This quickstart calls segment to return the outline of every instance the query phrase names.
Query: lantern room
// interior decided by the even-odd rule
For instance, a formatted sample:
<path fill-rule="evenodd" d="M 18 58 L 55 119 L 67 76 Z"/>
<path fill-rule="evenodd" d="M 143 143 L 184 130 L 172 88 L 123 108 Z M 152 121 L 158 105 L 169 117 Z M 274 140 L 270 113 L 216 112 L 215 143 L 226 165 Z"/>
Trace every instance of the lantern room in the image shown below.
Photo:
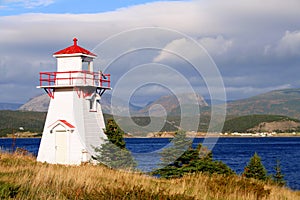
<path fill-rule="evenodd" d="M 85 49 L 77 45 L 77 38 L 73 38 L 73 45 L 57 52 L 53 55 L 57 60 L 57 72 L 72 71 L 86 71 L 93 72 L 93 59 L 96 58 L 96 55 Z"/>
<path fill-rule="evenodd" d="M 81 47 L 77 44 L 78 40 L 75 37 L 73 40 L 73 45 L 59 51 L 58 51 L 52 55 L 57 59 L 57 72 L 40 72 L 40 84 L 39 88 L 44 88 L 45 90 L 51 98 L 54 98 L 54 88 L 67 87 L 75 87 L 88 86 L 97 87 L 97 91 L 101 96 L 105 90 L 110 89 L 110 74 L 104 74 L 100 71 L 94 73 L 93 59 L 97 57 L 96 55 L 89 51 Z"/>

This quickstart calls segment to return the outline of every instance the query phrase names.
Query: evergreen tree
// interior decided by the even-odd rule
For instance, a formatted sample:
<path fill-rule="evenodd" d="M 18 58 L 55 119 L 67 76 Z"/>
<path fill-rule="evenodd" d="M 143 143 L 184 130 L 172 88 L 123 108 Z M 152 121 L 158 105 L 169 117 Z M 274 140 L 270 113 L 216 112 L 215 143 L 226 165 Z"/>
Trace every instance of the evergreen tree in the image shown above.
<path fill-rule="evenodd" d="M 275 169 L 275 174 L 273 176 L 273 180 L 276 184 L 280 186 L 284 186 L 286 183 L 284 179 L 284 176 L 281 171 L 280 162 L 281 161 L 277 160 L 276 165 L 274 169 Z"/>
<path fill-rule="evenodd" d="M 123 137 L 125 133 L 123 132 L 125 131 L 121 130 L 117 123 L 112 119 L 108 119 L 106 126 L 105 133 L 108 138 L 109 141 L 118 147 L 122 149 L 124 149 L 126 148 L 125 141 Z"/>
<path fill-rule="evenodd" d="M 267 180 L 267 172 L 261 161 L 261 159 L 255 151 L 255 154 L 250 158 L 250 162 L 248 164 L 244 169 L 244 171 L 242 175 L 248 178 L 252 178 L 260 180 Z"/>
<path fill-rule="evenodd" d="M 106 126 L 106 130 L 104 131 L 108 138 L 109 139 L 105 141 L 105 143 L 100 146 L 95 148 L 95 152 L 98 154 L 94 158 L 103 164 L 113 168 L 124 169 L 132 169 L 136 167 L 136 163 L 129 150 L 126 149 L 126 145 L 125 141 L 123 137 L 124 133 L 116 123 L 113 119 L 109 119 Z"/>
<path fill-rule="evenodd" d="M 187 152 L 184 156 L 183 154 L 186 152 L 187 149 L 191 149 L 192 145 L 192 140 L 188 138 L 186 138 L 186 136 L 185 132 L 180 130 L 181 131 L 176 132 L 176 134 L 173 139 L 171 139 L 169 147 L 162 150 L 164 151 L 160 152 L 161 157 L 161 161 L 160 166 L 162 166 L 163 167 L 172 164 L 170 165 L 180 166 L 186 162 L 185 160 L 190 158 L 187 157 L 191 156 L 193 155 L 187 155 Z"/>
<path fill-rule="evenodd" d="M 196 149 L 192 148 L 192 140 L 186 137 L 185 132 L 179 130 L 169 146 L 161 151 L 161 161 L 162 161 L 160 165 L 162 168 L 156 170 L 151 174 L 159 176 L 163 178 L 174 178 L 181 177 L 185 174 L 190 173 L 205 172 L 211 174 L 216 173 L 221 174 L 225 174 L 229 175 L 234 173 L 229 167 L 220 161 L 213 161 L 211 151 L 199 144 Z"/>

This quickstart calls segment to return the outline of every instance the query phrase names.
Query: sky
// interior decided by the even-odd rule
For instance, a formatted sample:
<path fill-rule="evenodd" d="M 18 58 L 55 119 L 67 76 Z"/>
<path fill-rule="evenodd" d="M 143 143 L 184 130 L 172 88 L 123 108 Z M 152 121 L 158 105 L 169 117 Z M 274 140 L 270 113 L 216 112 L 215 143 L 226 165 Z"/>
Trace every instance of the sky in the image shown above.
<path fill-rule="evenodd" d="M 223 98 L 225 93 L 228 100 L 242 99 L 273 90 L 291 88 L 300 88 L 300 0 L 294 0 L 196 0 L 184 1 L 126 0 L 110 1 L 88 0 L 84 2 L 77 0 L 72 1 L 62 0 L 0 0 L 0 102 L 24 103 L 34 96 L 44 93 L 35 87 L 39 84 L 39 71 L 56 71 L 56 61 L 52 54 L 57 51 L 72 45 L 72 39 L 77 36 L 79 45 L 96 53 L 95 68 L 112 74 L 112 86 L 117 96 L 134 96 L 142 102 L 150 101 L 159 96 L 167 93 L 186 92 L 191 89 L 207 98 Z"/>

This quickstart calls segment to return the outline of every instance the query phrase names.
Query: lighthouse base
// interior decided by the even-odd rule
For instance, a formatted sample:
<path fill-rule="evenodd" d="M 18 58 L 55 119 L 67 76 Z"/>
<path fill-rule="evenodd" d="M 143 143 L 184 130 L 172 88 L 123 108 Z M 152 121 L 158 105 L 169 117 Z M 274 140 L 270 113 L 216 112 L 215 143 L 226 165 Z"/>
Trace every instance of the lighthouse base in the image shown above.
<path fill-rule="evenodd" d="M 100 104 L 97 101 L 101 98 L 96 92 L 87 97 L 78 96 L 78 91 L 70 89 L 55 90 L 55 97 L 51 99 L 46 120 L 42 137 L 37 158 L 38 162 L 45 162 L 53 164 L 79 165 L 86 162 L 92 162 L 92 158 L 95 154 L 94 149 L 104 143 L 107 138 L 103 130 L 105 129 L 104 120 Z"/>

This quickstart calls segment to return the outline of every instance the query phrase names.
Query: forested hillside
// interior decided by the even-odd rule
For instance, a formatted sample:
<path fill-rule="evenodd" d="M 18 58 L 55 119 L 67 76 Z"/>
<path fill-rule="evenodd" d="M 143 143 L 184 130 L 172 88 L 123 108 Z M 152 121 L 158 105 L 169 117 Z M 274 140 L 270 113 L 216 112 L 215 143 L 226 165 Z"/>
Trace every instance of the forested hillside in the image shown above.
<path fill-rule="evenodd" d="M 278 132 L 283 132 L 300 131 L 300 121 L 289 117 L 278 115 L 248 115 L 246 116 L 241 116 L 237 117 L 233 116 L 228 116 L 224 124 L 223 132 L 251 132 L 260 131 L 265 128 L 264 124 L 278 122 L 277 125 L 273 125 L 275 130 Z M 46 114 L 45 112 L 21 111 L 0 111 L 0 137 L 4 137 L 8 134 L 19 132 L 31 132 L 41 134 L 43 130 Z M 160 132 L 173 132 L 178 130 L 182 119 L 178 116 L 170 116 L 165 119 L 164 117 L 156 117 L 152 118 L 153 122 L 149 117 L 134 117 L 131 119 L 129 117 L 116 117 L 115 120 L 122 125 L 121 128 L 123 128 L 125 132 L 133 134 L 133 136 L 145 136 L 154 130 L 143 129 L 140 127 L 145 127 L 151 123 L 156 123 L 153 121 L 162 121 L 164 124 Z M 207 131 L 210 119 L 210 115 L 201 115 L 198 131 L 203 132 Z M 192 129 L 187 131 L 195 129 L 193 126 L 194 117 L 185 117 L 185 123 L 191 123 Z M 105 120 L 112 118 L 112 115 L 104 114 Z M 131 126 L 131 120 L 137 125 Z M 21 126 L 23 130 L 19 130 Z"/>
<path fill-rule="evenodd" d="M 46 117 L 46 113 L 44 112 L 19 111 L 11 111 L 3 110 L 1 111 L 0 112 L 0 137 L 6 136 L 7 134 L 11 134 L 16 132 L 25 131 L 40 133 L 41 133 L 43 129 L 44 123 Z M 21 129 L 20 131 L 20 127 L 22 127 Z"/>
<path fill-rule="evenodd" d="M 300 119 L 300 89 L 285 89 L 283 90 L 277 90 L 258 95 L 250 98 L 239 100 L 233 101 L 227 104 L 227 114 L 231 115 L 240 116 L 256 114 L 269 115 L 283 115 L 288 116 L 294 118 Z"/>
<path fill-rule="evenodd" d="M 287 131 L 285 132 L 295 131 L 299 131 L 300 129 L 299 124 L 300 126 L 300 122 L 299 120 L 284 116 L 276 115 L 248 115 L 246 116 L 236 117 L 225 121 L 223 129 L 223 132 L 251 132 L 259 129 L 254 128 L 265 123 L 278 122 L 284 122 L 286 123 L 295 122 L 294 125 L 287 128 L 283 125 L 280 125 L 283 127 L 277 127 L 274 131 L 280 132 Z"/>

